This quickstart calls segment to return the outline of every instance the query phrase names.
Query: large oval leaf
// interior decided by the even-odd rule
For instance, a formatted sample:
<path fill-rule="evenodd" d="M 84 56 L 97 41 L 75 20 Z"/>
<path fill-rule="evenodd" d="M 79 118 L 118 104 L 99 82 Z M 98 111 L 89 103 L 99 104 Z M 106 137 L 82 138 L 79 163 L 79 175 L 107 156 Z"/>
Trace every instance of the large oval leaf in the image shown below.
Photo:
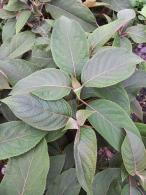
<path fill-rule="evenodd" d="M 11 96 L 2 100 L 5 104 L 7 104 L 14 114 L 20 119 L 32 126 L 39 129 L 48 131 L 55 130 L 59 129 L 65 126 L 71 115 L 71 109 L 70 107 L 65 100 L 53 101 L 47 101 L 40 99 L 37 97 L 29 95 L 20 95 L 16 96 Z"/>
<path fill-rule="evenodd" d="M 89 108 L 96 111 L 96 113 L 91 115 L 89 118 L 90 123 L 91 123 L 96 130 L 116 149 L 120 151 L 122 145 L 122 156 L 125 167 L 129 174 L 133 175 L 137 175 L 146 168 L 146 154 L 144 145 L 141 139 L 140 133 L 128 115 L 121 107 L 114 103 L 107 100 L 97 100 L 90 103 Z M 126 133 L 126 138 L 125 135 L 125 131 Z M 123 141 L 124 138 L 124 143 Z"/>
<path fill-rule="evenodd" d="M 146 152 L 144 144 L 142 142 L 141 137 L 136 135 L 132 132 L 130 132 L 126 130 L 126 134 L 127 134 L 122 145 L 121 152 L 122 150 L 122 156 L 125 167 L 129 174 L 133 176 L 135 175 L 139 175 L 140 173 L 146 169 Z"/>
<path fill-rule="evenodd" d="M 51 12 L 52 17 L 56 19 L 63 15 L 69 18 L 79 22 L 80 24 L 85 30 L 90 32 L 96 28 L 96 20 L 94 16 L 90 10 L 85 6 L 84 6 L 80 0 L 66 0 L 68 1 L 60 0 L 54 0 L 50 2 L 52 3 L 47 4 L 46 9 L 50 14 Z"/>
<path fill-rule="evenodd" d="M 84 67 L 82 73 L 82 81 L 84 86 L 89 87 L 96 87 L 100 88 L 110 86 L 120 82 L 126 79 L 131 76 L 134 72 L 137 64 L 143 61 L 142 59 L 135 55 L 131 53 L 129 53 L 125 50 L 120 48 L 107 48 L 97 52 L 97 53 L 94 57 L 89 60 L 88 62 Z"/>
<path fill-rule="evenodd" d="M 117 104 L 107 100 L 96 100 L 92 102 L 91 102 L 87 108 L 87 109 L 91 109 L 95 111 L 96 112 L 89 117 L 89 121 L 96 130 L 112 145 L 115 149 L 120 151 L 123 140 L 124 140 L 125 134 L 124 130 L 121 129 L 124 128 L 125 128 L 139 136 L 140 135 L 139 132 L 134 124 L 126 112 L 118 105 Z"/>
<path fill-rule="evenodd" d="M 57 20 L 54 26 L 51 39 L 51 47 L 52 53 L 54 60 L 58 67 L 59 67 L 70 74 L 75 76 L 79 76 L 85 63 L 86 63 L 89 57 L 88 46 L 85 32 L 83 30 L 79 24 L 78 23 L 63 16 Z"/>
<path fill-rule="evenodd" d="M 41 195 L 44 193 L 46 184 L 46 180 L 49 168 L 49 161 L 48 150 L 47 145 L 45 140 L 43 140 L 37 147 L 26 153 L 16 158 L 12 158 L 8 163 L 5 176 L 1 184 L 0 189 L 0 194 L 7 195 Z"/>
<path fill-rule="evenodd" d="M 96 136 L 92 128 L 81 128 L 80 131 L 78 129 L 76 136 L 74 146 L 74 154 L 76 169 L 76 173 L 80 184 L 83 188 L 89 195 L 93 193 L 92 189 L 92 185 L 96 168 L 97 152 L 97 143 Z"/>
<path fill-rule="evenodd" d="M 57 69 L 49 68 L 47 68 L 36 72 L 25 78 L 19 81 L 14 87 L 11 93 L 13 95 L 20 95 L 30 93 L 39 97 L 42 99 L 47 100 L 55 100 L 60 99 L 65 96 L 69 94 L 71 90 L 71 83 L 70 79 L 67 74 Z"/>
<path fill-rule="evenodd" d="M 46 132 L 40 131 L 20 121 L 11 121 L 13 122 L 9 122 L 1 124 L 0 125 L 0 159 L 8 159 L 8 158 L 22 154 L 28 151 L 34 147 L 46 134 Z"/>

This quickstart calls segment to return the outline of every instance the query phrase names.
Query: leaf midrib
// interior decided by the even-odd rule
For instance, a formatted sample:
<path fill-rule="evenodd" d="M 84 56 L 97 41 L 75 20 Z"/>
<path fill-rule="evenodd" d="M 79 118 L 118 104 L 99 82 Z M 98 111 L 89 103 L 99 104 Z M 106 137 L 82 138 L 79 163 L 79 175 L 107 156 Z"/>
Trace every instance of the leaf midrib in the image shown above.
<path fill-rule="evenodd" d="M 76 78 L 76 70 L 74 58 L 71 47 L 70 42 L 68 31 L 68 28 L 66 32 L 67 35 L 68 45 L 70 53 L 72 63 L 74 75 Z"/>
<path fill-rule="evenodd" d="M 30 169 L 34 158 L 34 155 L 33 155 L 30 161 L 30 162 L 27 173 L 26 178 L 25 178 L 23 187 L 21 193 L 20 191 L 20 195 L 23 195 L 25 191 L 25 186 L 26 188 L 28 178 L 30 173 Z"/>
<path fill-rule="evenodd" d="M 74 88 L 67 86 L 61 86 L 57 85 L 59 86 L 55 85 L 47 85 L 33 86 L 29 88 L 27 88 L 23 90 L 18 88 L 17 90 L 17 87 L 20 87 L 22 85 L 18 86 L 20 85 L 16 86 L 16 88 L 16 90 L 14 86 L 14 93 L 12 89 L 12 92 L 9 94 L 15 94 L 15 95 L 20 93 L 21 92 L 21 94 L 25 94 L 26 92 L 25 91 L 35 92 L 37 90 L 41 90 L 41 88 L 47 88 L 52 87 L 68 89 L 72 90 Z M 16 92 L 19 91 L 20 91 L 20 92 Z"/>
<path fill-rule="evenodd" d="M 129 138 L 129 136 L 127 132 L 127 129 L 126 131 L 127 135 L 126 135 L 131 149 L 133 159 L 134 167 L 135 175 L 137 171 L 136 170 L 136 163 L 137 165 L 136 161 L 133 151 L 131 142 Z"/>
<path fill-rule="evenodd" d="M 4 141 L 0 141 L 0 144 L 2 144 L 6 142 L 9 142 L 13 140 L 13 141 L 18 139 L 21 138 L 19 139 L 26 137 L 30 135 L 31 134 L 24 134 L 26 135 L 18 136 L 19 137 L 5 139 Z"/>
<path fill-rule="evenodd" d="M 55 112 L 50 111 L 48 109 L 43 109 L 43 112 L 48 112 L 48 111 L 50 112 L 49 113 L 63 116 L 68 119 L 72 116 L 67 116 L 67 115 Z M 34 117 L 38 115 L 38 114 L 34 115 L 32 116 Z M 26 117 L 23 118 L 30 118 L 30 116 Z M 18 112 L 16 113 L 20 113 L 22 112 Z"/>

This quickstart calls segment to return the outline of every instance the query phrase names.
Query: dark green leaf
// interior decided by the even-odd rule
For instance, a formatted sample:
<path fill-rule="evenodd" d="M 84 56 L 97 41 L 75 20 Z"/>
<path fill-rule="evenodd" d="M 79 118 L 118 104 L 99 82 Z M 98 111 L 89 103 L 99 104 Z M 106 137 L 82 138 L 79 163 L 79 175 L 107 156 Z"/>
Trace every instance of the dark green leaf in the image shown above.
<path fill-rule="evenodd" d="M 116 181 L 113 181 L 109 188 L 108 193 L 106 194 L 115 195 L 122 193 L 121 192 L 121 187 L 120 182 L 115 180 Z"/>
<path fill-rule="evenodd" d="M 5 24 L 2 29 L 2 38 L 3 42 L 8 41 L 15 35 L 15 29 L 16 21 L 12 19 L 10 20 L 8 20 Z"/>
<path fill-rule="evenodd" d="M 87 108 L 88 109 L 96 111 L 95 114 L 94 114 L 89 117 L 89 121 L 96 130 L 113 146 L 116 150 L 120 151 L 123 140 L 125 136 L 125 134 L 124 130 L 121 129 L 124 128 L 125 128 L 132 132 L 133 132 L 139 135 L 140 134 L 136 132 L 138 131 L 134 124 L 126 112 L 118 105 L 110 101 L 106 100 L 96 100 L 92 102 L 91 102 Z"/>
<path fill-rule="evenodd" d="M 54 181 L 55 179 L 58 175 L 60 175 L 64 165 L 65 161 L 65 156 L 63 153 L 62 155 L 58 155 L 50 157 L 50 168 L 47 179 L 48 183 L 47 184 L 47 188 L 49 188 L 49 183 L 52 183 L 53 179 Z"/>
<path fill-rule="evenodd" d="M 131 76 L 134 72 L 137 64 L 143 61 L 142 59 L 135 55 L 131 53 L 127 53 L 127 51 L 123 49 L 119 48 L 108 48 L 100 51 L 94 56 L 88 62 L 84 67 L 82 73 L 82 78 L 83 86 L 90 87 L 96 87 L 101 88 L 116 84 L 126 79 Z"/>
<path fill-rule="evenodd" d="M 127 135 L 126 136 L 122 145 L 121 152 L 122 152 L 122 156 L 124 164 L 125 167 L 129 174 L 133 176 L 135 175 L 139 175 L 140 173 L 146 169 L 146 154 L 145 147 L 142 141 L 139 131 L 138 130 L 139 135 L 137 135 L 134 133 L 125 129 Z"/>
<path fill-rule="evenodd" d="M 103 195 L 107 194 L 108 195 L 108 191 L 112 182 L 116 179 L 120 178 L 120 169 L 118 168 L 108 168 L 96 174 L 96 175 L 94 179 L 93 187 L 94 195 Z"/>
<path fill-rule="evenodd" d="M 62 69 L 75 77 L 80 75 L 83 67 L 84 65 L 87 61 L 89 57 L 89 54 L 87 41 L 85 32 L 83 30 L 79 24 L 75 21 L 69 19 L 63 16 L 62 17 L 58 19 L 55 23 L 52 34 L 51 39 L 51 47 L 52 53 L 54 60 L 58 67 Z"/>
<path fill-rule="evenodd" d="M 24 123 L 20 121 L 12 121 L 14 122 L 9 122 L 1 124 L 0 125 L 0 159 L 7 159 L 14 156 L 17 156 L 24 153 L 28 151 L 38 144 L 42 138 L 46 135 L 46 132 L 43 132 L 33 128 Z"/>
<path fill-rule="evenodd" d="M 0 60 L 0 70 L 1 70 L 6 74 L 11 85 L 13 85 L 20 80 L 36 71 L 37 69 L 37 67 L 32 63 L 28 61 L 21 59 L 13 59 L 9 60 Z"/>
<path fill-rule="evenodd" d="M 70 0 L 66 1 L 62 0 L 54 0 L 49 4 L 48 4 L 46 8 L 48 12 L 50 12 L 53 18 L 57 19 L 58 18 L 63 15 L 71 19 L 73 19 L 79 22 L 85 30 L 90 32 L 96 28 L 96 21 L 93 14 L 92 13 L 88 8 L 84 6 L 80 0 Z"/>
<path fill-rule="evenodd" d="M 67 74 L 66 75 L 63 71 L 57 70 L 59 69 L 47 68 L 49 69 L 44 69 L 36 72 L 25 78 L 19 81 L 14 87 L 11 93 L 11 95 L 19 95 L 28 94 L 30 93 L 42 99 L 47 100 L 57 100 L 62 98 L 70 93 L 71 89 L 71 81 Z"/>
<path fill-rule="evenodd" d="M 42 100 L 37 97 L 32 96 L 28 95 L 21 95 L 17 96 L 11 96 L 1 101 L 3 102 L 9 106 L 9 107 L 17 117 L 33 127 L 43 130 L 50 131 L 59 129 L 65 126 L 69 119 L 71 115 L 71 109 L 70 107 L 65 100 L 53 101 L 48 101 Z"/>
<path fill-rule="evenodd" d="M 73 149 L 74 151 L 74 146 L 72 142 L 71 144 L 69 144 L 65 147 L 64 152 L 66 156 L 65 160 L 65 164 L 64 165 L 63 170 L 66 170 L 71 168 L 75 166 L 74 153 Z"/>

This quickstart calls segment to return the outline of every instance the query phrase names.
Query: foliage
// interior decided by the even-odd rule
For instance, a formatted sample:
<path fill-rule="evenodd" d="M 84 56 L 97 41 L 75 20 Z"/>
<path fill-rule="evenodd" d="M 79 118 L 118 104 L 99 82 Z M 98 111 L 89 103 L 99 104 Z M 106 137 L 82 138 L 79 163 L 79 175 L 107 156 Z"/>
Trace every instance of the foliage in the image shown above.
<path fill-rule="evenodd" d="M 1 114 L 0 135 L 0 161 L 7 166 L 0 185 L 0 195 L 61 195 L 86 195 L 142 194 L 146 193 L 146 127 L 143 115 L 143 109 L 137 97 L 142 88 L 146 87 L 146 13 L 146 0 L 115 0 L 92 1 L 68 0 L 5 0 L 0 3 L 1 40 L 0 53 L 0 110 Z M 98 18 L 96 12 L 101 17 L 102 25 L 97 25 Z M 100 10 L 107 10 L 103 14 Z"/>

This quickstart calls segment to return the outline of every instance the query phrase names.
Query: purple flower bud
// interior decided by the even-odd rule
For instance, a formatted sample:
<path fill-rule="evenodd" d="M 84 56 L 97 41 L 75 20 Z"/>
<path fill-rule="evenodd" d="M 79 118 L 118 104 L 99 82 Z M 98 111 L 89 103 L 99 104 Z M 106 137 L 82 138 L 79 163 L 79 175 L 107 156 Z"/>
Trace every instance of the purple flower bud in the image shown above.
<path fill-rule="evenodd" d="M 101 157 L 107 159 L 105 160 L 110 160 L 114 155 L 114 154 L 110 149 L 106 147 L 102 147 L 101 149 L 100 147 L 100 151 L 99 149 L 98 153 Z"/>

